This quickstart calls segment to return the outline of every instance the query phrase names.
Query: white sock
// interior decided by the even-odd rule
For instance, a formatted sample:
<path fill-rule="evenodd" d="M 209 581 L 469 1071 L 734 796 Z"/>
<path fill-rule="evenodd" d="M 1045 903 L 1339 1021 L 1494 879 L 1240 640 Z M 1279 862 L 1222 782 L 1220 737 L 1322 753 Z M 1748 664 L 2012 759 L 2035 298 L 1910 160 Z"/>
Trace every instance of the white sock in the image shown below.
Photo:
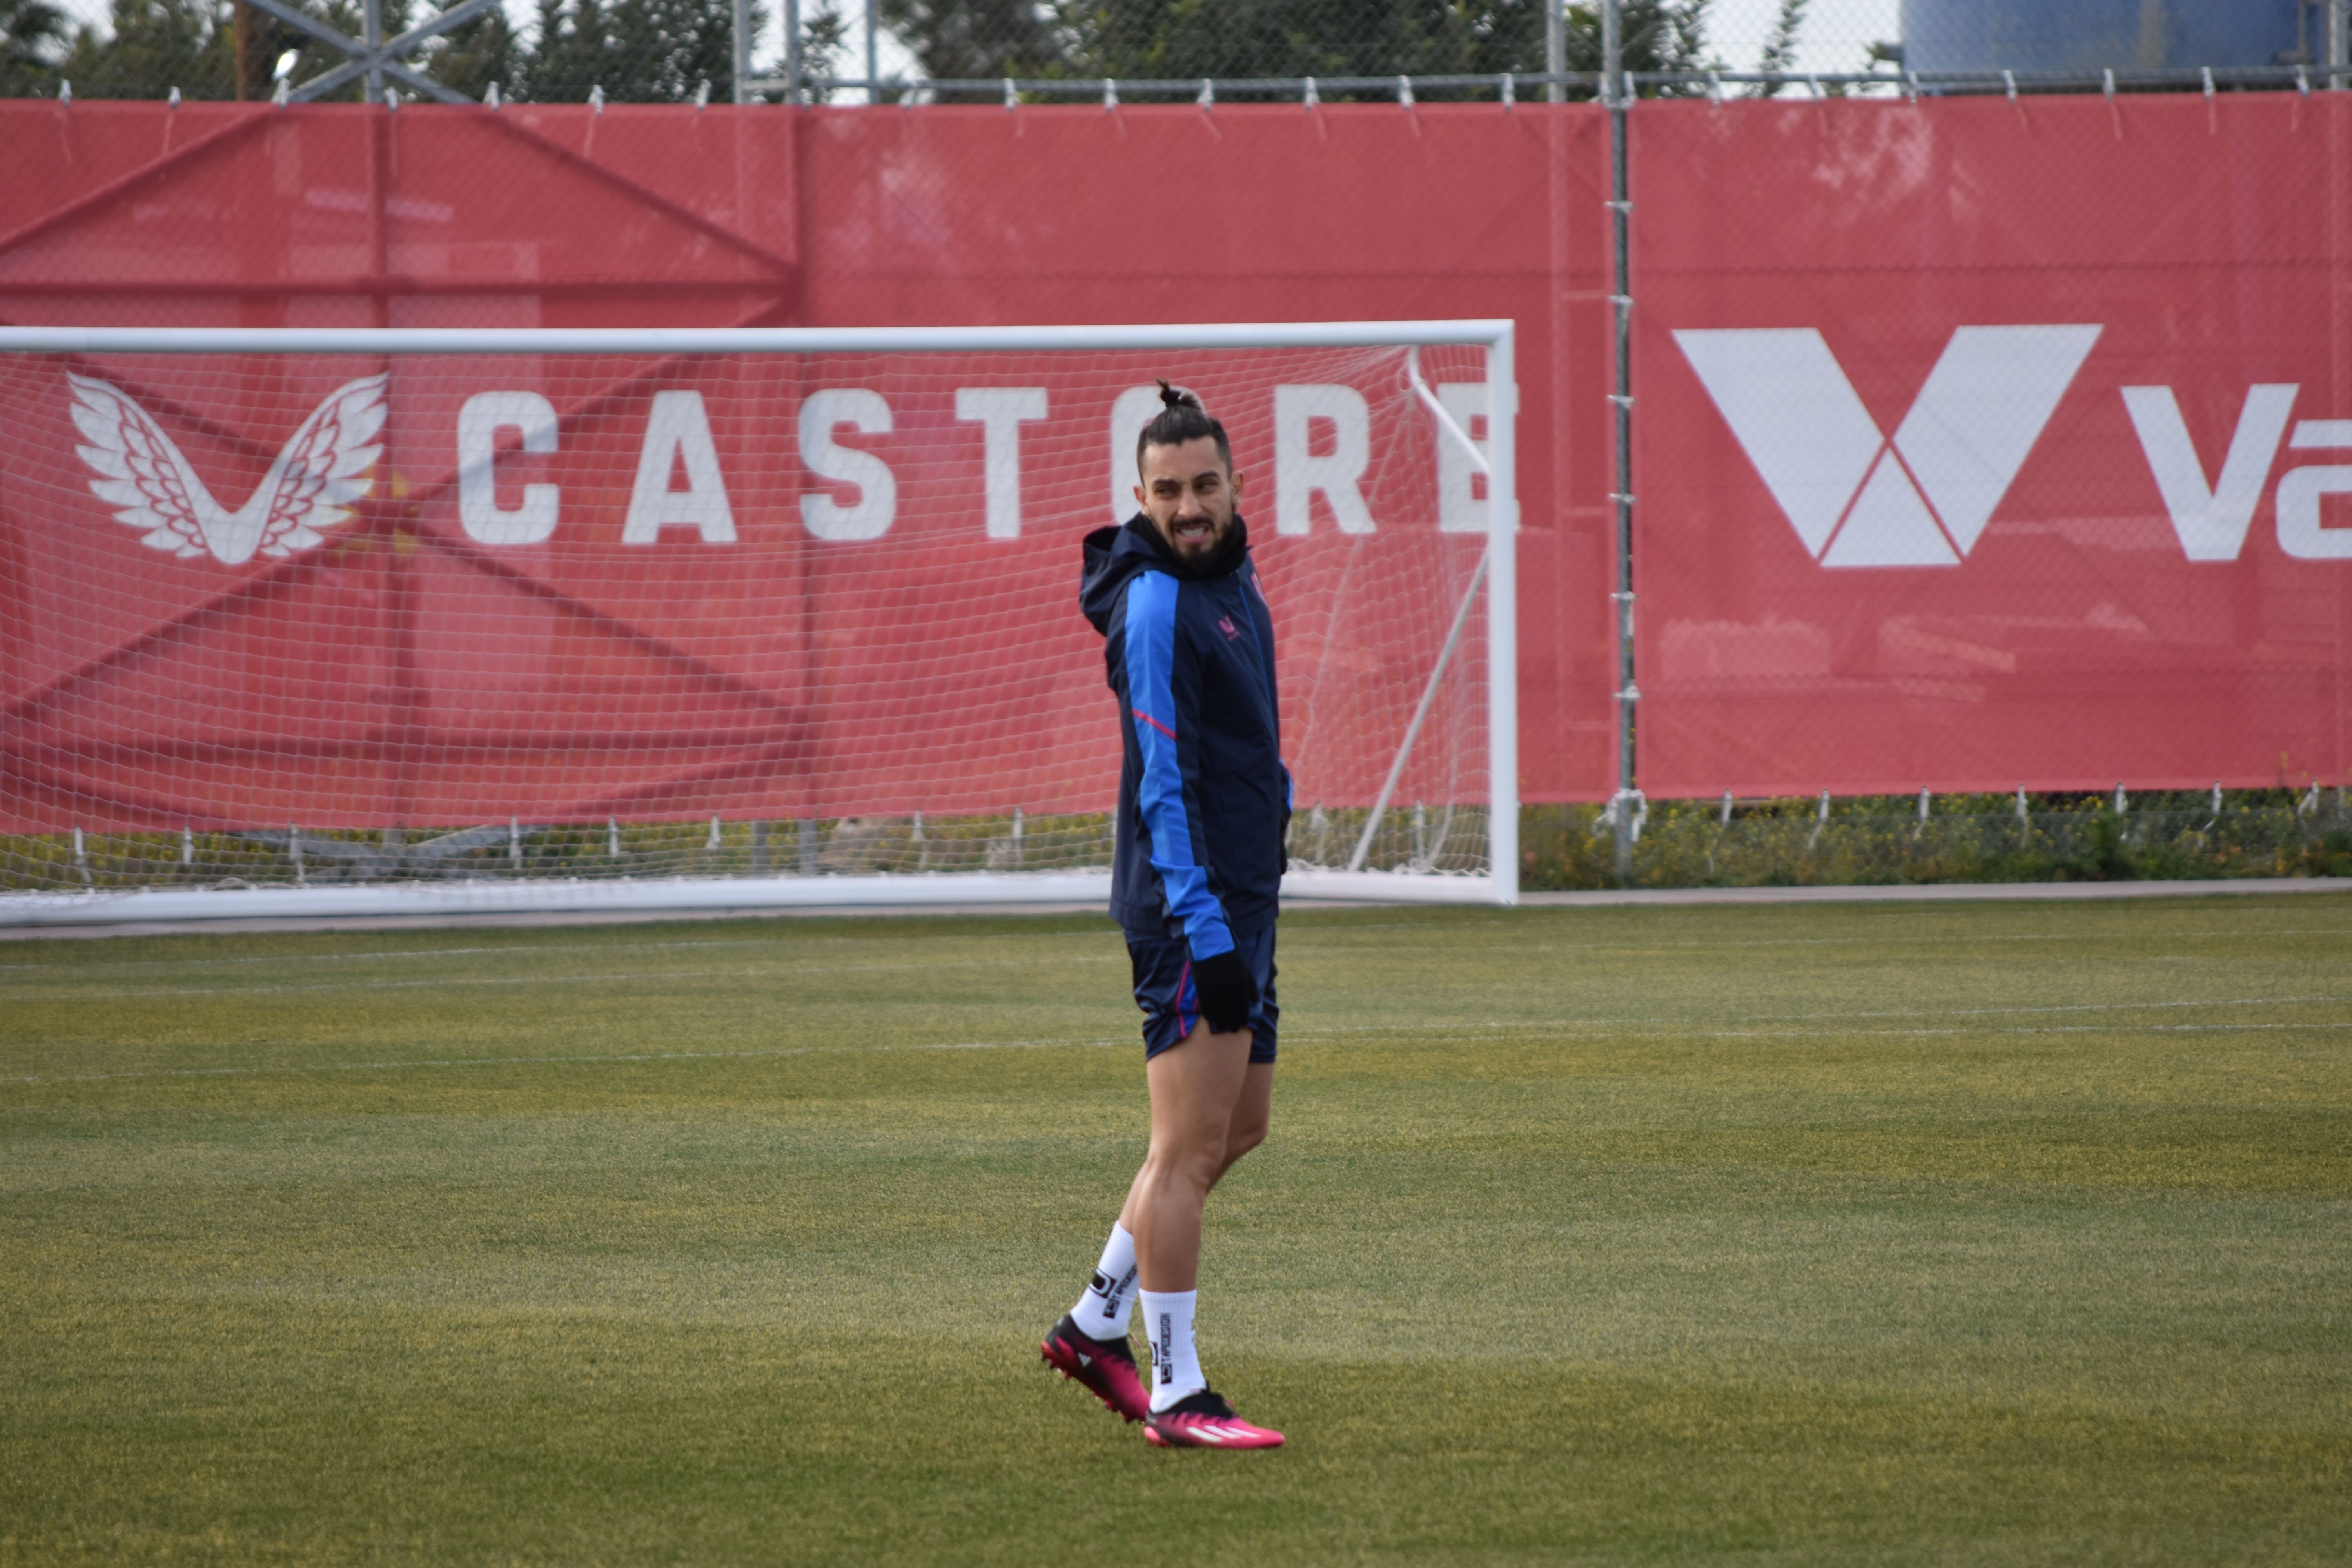
<path fill-rule="evenodd" d="M 1097 1340 L 1122 1340 L 1127 1337 L 1137 1276 L 1135 1239 L 1123 1225 L 1115 1223 L 1090 1286 L 1070 1311 L 1080 1331 Z"/>
<path fill-rule="evenodd" d="M 1197 1291 L 1161 1293 L 1143 1291 L 1140 1295 L 1147 1333 L 1150 1341 L 1152 1369 L 1150 1410 L 1160 1412 L 1207 1386 L 1199 1366 L 1193 1336 L 1193 1321 Z"/>

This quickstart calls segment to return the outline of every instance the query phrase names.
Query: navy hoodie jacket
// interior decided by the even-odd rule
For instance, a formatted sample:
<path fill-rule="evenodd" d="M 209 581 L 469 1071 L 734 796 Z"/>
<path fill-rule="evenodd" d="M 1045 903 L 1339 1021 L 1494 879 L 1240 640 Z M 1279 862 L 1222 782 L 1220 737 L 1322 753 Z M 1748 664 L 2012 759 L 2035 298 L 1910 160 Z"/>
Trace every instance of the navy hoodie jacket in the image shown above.
<path fill-rule="evenodd" d="M 1213 561 L 1198 568 L 1181 563 L 1139 514 L 1123 527 L 1099 529 L 1086 538 L 1080 601 L 1088 621 L 1106 637 L 1106 676 L 1118 700 L 1124 753 L 1118 811 L 1111 913 L 1129 935 L 1181 937 L 1196 961 L 1233 950 L 1235 936 L 1263 931 L 1276 917 L 1290 799 L 1290 782 L 1281 759 L 1272 619 L 1252 565 L 1241 519 Z"/>

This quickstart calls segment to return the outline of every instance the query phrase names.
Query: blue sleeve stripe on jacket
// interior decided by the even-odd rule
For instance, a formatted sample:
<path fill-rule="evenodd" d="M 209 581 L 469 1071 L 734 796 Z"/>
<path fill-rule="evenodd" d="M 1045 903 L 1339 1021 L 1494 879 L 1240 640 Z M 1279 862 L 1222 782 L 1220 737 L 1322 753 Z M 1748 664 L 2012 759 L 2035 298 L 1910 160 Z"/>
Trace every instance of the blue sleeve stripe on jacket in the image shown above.
<path fill-rule="evenodd" d="M 1146 571 L 1134 577 L 1126 593 L 1124 664 L 1142 765 L 1137 797 L 1139 809 L 1150 836 L 1150 862 L 1160 877 L 1169 913 L 1181 922 L 1194 961 L 1233 950 L 1234 944 L 1224 914 L 1195 858 L 1177 735 L 1181 720 L 1173 693 L 1173 664 L 1179 584 L 1164 574 Z"/>

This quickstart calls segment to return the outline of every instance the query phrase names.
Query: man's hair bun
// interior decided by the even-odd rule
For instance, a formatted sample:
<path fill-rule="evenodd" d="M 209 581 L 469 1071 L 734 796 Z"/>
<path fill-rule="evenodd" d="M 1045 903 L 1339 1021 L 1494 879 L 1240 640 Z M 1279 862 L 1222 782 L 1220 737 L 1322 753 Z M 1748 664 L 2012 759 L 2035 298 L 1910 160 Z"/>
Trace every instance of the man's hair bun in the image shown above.
<path fill-rule="evenodd" d="M 1208 414 L 1200 396 L 1162 378 L 1156 381 L 1163 406 L 1139 435 L 1137 449 L 1139 473 L 1147 446 L 1177 446 L 1202 437 L 1213 437 L 1221 458 L 1230 471 L 1232 461 L 1230 442 L 1222 423 Z"/>

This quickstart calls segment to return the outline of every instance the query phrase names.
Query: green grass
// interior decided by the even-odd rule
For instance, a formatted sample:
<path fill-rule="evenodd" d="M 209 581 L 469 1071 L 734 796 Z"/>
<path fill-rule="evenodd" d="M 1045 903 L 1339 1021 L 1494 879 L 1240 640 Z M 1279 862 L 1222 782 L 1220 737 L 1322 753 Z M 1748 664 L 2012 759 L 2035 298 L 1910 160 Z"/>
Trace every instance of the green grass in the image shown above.
<path fill-rule="evenodd" d="M 199 1563 L 2322 1563 L 2352 1554 L 2352 900 L 2307 896 L 2112 904 L 1328 912 L 1286 921 L 1276 1134 L 1213 1201 L 1201 1329 L 1212 1377 L 1292 1441 L 1276 1455 L 1160 1454 L 1037 1364 L 1034 1340 L 1080 1288 L 1144 1137 L 1140 1057 L 1118 939 L 1097 919 L 918 920 L 63 941 L 0 946 L 0 1564 L 169 1559 Z"/>

